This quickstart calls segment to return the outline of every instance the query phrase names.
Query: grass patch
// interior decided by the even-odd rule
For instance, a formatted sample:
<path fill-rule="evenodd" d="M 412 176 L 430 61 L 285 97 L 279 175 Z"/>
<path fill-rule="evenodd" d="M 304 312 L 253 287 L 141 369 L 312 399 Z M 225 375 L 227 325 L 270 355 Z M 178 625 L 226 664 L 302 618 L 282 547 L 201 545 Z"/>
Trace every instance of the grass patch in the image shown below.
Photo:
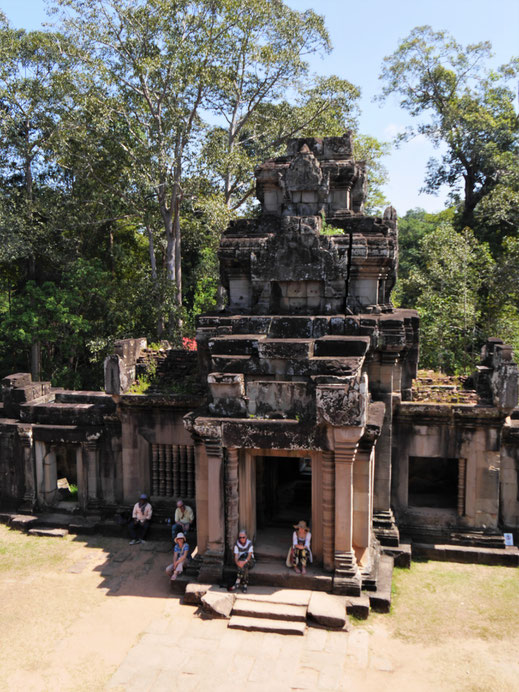
<path fill-rule="evenodd" d="M 392 609 L 389 615 L 375 615 L 369 617 L 385 618 L 394 635 L 407 642 L 432 644 L 441 640 L 474 637 L 490 640 L 497 640 L 519 634 L 519 573 L 512 568 L 439 562 L 413 562 L 410 570 L 394 569 L 392 592 Z"/>
<path fill-rule="evenodd" d="M 25 574 L 37 570 L 54 569 L 62 564 L 70 553 L 69 538 L 57 538 L 35 537 L 23 534 L 18 531 L 8 529 L 5 525 L 0 525 L 0 573 L 10 572 L 18 574 Z"/>

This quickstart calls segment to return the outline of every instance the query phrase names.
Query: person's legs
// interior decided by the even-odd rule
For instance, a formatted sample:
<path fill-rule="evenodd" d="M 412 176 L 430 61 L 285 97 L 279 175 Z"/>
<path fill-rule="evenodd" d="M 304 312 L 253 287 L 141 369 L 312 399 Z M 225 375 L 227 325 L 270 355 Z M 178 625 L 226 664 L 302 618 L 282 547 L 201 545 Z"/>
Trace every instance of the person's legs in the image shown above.
<path fill-rule="evenodd" d="M 241 581 L 241 586 L 242 590 L 244 593 L 247 591 L 249 578 L 249 566 L 248 564 L 240 571 L 242 572 Z"/>
<path fill-rule="evenodd" d="M 149 525 L 150 523 L 149 521 L 145 521 L 141 524 L 140 531 L 141 531 L 140 540 L 145 540 L 146 537 L 149 529 Z"/>
<path fill-rule="evenodd" d="M 131 519 L 128 525 L 128 531 L 131 541 L 131 542 L 136 541 L 138 540 L 137 535 L 137 528 L 136 524 L 133 519 Z"/>
<path fill-rule="evenodd" d="M 294 557 L 294 570 L 298 573 L 300 573 L 301 569 L 300 570 L 301 556 L 301 549 L 294 547 L 293 551 Z"/>
<path fill-rule="evenodd" d="M 306 567 L 309 555 L 309 551 L 305 548 L 301 550 L 300 560 L 301 570 L 304 575 L 306 572 Z"/>

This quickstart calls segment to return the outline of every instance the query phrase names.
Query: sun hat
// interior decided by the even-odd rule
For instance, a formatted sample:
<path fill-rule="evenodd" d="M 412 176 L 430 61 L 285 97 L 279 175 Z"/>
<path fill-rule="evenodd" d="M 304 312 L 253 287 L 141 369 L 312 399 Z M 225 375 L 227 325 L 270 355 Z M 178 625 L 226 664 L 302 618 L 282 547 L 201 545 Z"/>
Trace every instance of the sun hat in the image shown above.
<path fill-rule="evenodd" d="M 302 529 L 308 532 L 310 530 L 306 523 L 306 521 L 302 520 L 295 525 L 293 525 L 293 528 L 298 529 Z"/>
<path fill-rule="evenodd" d="M 179 539 L 184 539 L 182 540 L 186 541 L 186 537 L 185 537 L 184 533 L 180 532 L 176 535 L 175 540 L 176 543 Z"/>

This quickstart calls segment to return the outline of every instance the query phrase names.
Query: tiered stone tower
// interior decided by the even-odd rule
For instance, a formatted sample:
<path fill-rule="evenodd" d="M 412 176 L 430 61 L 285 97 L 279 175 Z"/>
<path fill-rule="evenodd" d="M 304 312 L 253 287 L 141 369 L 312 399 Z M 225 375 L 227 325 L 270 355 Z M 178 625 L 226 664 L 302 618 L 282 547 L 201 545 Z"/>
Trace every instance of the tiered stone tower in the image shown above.
<path fill-rule="evenodd" d="M 364 581 L 376 578 L 376 529 L 381 540 L 398 545 L 398 535 L 390 509 L 391 475 L 391 422 L 395 399 L 408 396 L 417 361 L 418 320 L 415 311 L 394 310 L 389 296 L 395 281 L 397 258 L 397 227 L 395 210 L 388 208 L 381 219 L 363 215 L 366 181 L 364 164 L 353 161 L 351 134 L 340 137 L 290 140 L 286 156 L 267 161 L 256 169 L 257 196 L 263 206 L 259 219 L 234 221 L 222 237 L 219 253 L 222 285 L 229 297 L 224 311 L 200 318 L 197 333 L 198 350 L 211 393 L 211 402 L 185 419 L 197 445 L 197 497 L 199 553 L 204 557 L 200 579 L 218 579 L 241 524 L 256 536 L 256 460 L 292 456 L 311 459 L 312 479 L 311 516 L 314 554 L 325 570 L 333 574 L 333 591 L 358 594 Z"/>

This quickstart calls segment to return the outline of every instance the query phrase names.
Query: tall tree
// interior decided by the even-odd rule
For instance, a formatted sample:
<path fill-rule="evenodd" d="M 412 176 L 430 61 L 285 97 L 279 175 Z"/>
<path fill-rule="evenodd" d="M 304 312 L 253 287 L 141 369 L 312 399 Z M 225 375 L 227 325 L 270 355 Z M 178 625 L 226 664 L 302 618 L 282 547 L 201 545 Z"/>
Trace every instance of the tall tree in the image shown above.
<path fill-rule="evenodd" d="M 445 31 L 434 32 L 428 25 L 414 28 L 393 54 L 385 58 L 381 78 L 385 83 L 381 99 L 393 94 L 400 96 L 400 105 L 414 117 L 423 119 L 417 126 L 409 128 L 403 139 L 422 133 L 436 145 L 443 143 L 447 150 L 440 160 L 433 159 L 429 161 L 424 190 L 434 193 L 443 183 L 451 186 L 455 200 L 461 191 L 462 209 L 460 227 L 473 226 L 475 210 L 478 204 L 494 190 L 506 175 L 517 167 L 519 148 L 519 120 L 513 105 L 515 94 L 506 84 L 518 74 L 518 61 L 514 60 L 496 70 L 488 68 L 488 61 L 491 57 L 491 43 L 484 42 L 464 47 Z"/>
<path fill-rule="evenodd" d="M 54 148 L 61 135 L 63 117 L 71 107 L 72 84 L 71 79 L 71 61 L 64 51 L 66 41 L 62 35 L 49 32 L 28 32 L 12 29 L 3 15 L 0 15 L 0 175 L 2 183 L 2 195 L 0 199 L 0 261 L 9 262 L 17 261 L 20 268 L 24 265 L 21 280 L 42 281 L 50 264 L 59 263 L 60 258 L 57 247 L 63 244 L 58 236 L 49 234 L 45 221 L 54 213 L 56 198 L 56 180 L 63 182 L 64 173 L 54 159 Z M 33 339 L 31 368 L 34 379 L 40 379 L 40 345 L 38 339 Z"/>
<path fill-rule="evenodd" d="M 486 245 L 478 242 L 471 230 L 467 228 L 463 233 L 457 233 L 451 225 L 444 223 L 425 234 L 419 242 L 420 262 L 402 282 L 407 293 L 413 297 L 421 319 L 421 364 L 450 373 L 470 372 L 475 363 L 481 342 L 485 335 L 484 294 L 482 289 L 491 280 L 494 264 Z"/>
<path fill-rule="evenodd" d="M 97 107 L 101 113 L 100 123 L 118 128 L 116 140 L 128 161 L 130 174 L 129 187 L 141 201 L 147 200 L 147 219 L 161 218 L 166 244 L 165 259 L 168 279 L 175 284 L 178 306 L 182 299 L 181 218 L 182 203 L 189 181 L 196 173 L 195 167 L 204 133 L 204 118 L 223 116 L 229 123 L 230 152 L 246 124 L 261 104 L 277 97 L 307 71 L 304 56 L 329 45 L 321 17 L 310 11 L 302 13 L 291 10 L 279 0 L 58 0 L 67 33 L 78 47 L 78 54 L 91 77 L 90 99 L 98 87 Z M 144 222 L 151 242 L 155 239 L 156 223 Z M 232 195 L 232 185 L 228 175 L 223 194 Z M 149 202 L 155 205 L 155 215 Z"/>

